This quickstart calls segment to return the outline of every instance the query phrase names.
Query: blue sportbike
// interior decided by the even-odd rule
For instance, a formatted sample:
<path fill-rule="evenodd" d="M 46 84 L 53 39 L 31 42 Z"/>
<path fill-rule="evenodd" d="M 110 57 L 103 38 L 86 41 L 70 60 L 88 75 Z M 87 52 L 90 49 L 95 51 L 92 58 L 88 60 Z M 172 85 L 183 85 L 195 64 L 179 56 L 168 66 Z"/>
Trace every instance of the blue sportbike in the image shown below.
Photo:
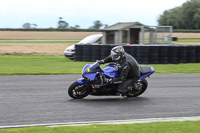
<path fill-rule="evenodd" d="M 119 76 L 119 71 L 120 67 L 119 64 L 113 63 L 106 65 L 102 70 L 98 62 L 96 62 L 92 64 L 86 64 L 83 69 L 82 72 L 82 78 L 79 79 L 70 85 L 68 92 L 69 96 L 74 99 L 81 99 L 89 95 L 102 96 L 119 96 L 120 94 L 117 90 L 117 85 L 119 84 L 108 84 L 104 83 L 103 79 L 104 77 L 109 78 L 115 78 Z M 129 97 L 136 97 L 140 95 L 145 92 L 146 88 L 147 90 L 148 83 L 146 79 L 148 77 L 155 72 L 155 70 L 153 66 L 140 66 L 140 79 L 136 82 L 138 83 L 132 83 L 128 88 L 128 90 L 126 96 Z"/>

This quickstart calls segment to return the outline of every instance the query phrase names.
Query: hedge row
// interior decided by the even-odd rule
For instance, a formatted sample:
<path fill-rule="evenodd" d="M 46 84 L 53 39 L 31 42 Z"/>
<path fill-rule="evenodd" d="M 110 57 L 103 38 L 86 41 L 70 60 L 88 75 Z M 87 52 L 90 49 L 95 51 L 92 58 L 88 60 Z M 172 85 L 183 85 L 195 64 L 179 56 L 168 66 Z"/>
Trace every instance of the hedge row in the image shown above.
<path fill-rule="evenodd" d="M 173 29 L 173 32 L 176 33 L 200 33 L 200 29 Z"/>
<path fill-rule="evenodd" d="M 15 29 L 11 28 L 0 28 L 0 31 L 67 31 L 82 32 L 99 32 L 102 30 L 92 29 L 64 29 L 50 28 L 34 28 L 30 29 L 18 28 Z"/>
<path fill-rule="evenodd" d="M 65 29 L 49 28 L 33 28 L 29 29 L 19 28 L 0 28 L 0 31 L 73 31 L 77 32 L 81 31 L 88 32 L 100 32 L 103 30 L 93 29 Z M 175 33 L 177 32 L 188 33 L 200 33 L 200 29 L 173 29 L 174 34 Z"/>
<path fill-rule="evenodd" d="M 168 64 L 187 63 L 200 63 L 200 45 L 190 45 L 186 46 L 180 45 L 134 45 L 130 46 L 123 46 L 126 52 L 133 56 L 140 64 Z M 94 61 L 102 59 L 110 55 L 110 50 L 117 45 L 75 45 L 75 56 L 74 60 L 79 61 Z"/>

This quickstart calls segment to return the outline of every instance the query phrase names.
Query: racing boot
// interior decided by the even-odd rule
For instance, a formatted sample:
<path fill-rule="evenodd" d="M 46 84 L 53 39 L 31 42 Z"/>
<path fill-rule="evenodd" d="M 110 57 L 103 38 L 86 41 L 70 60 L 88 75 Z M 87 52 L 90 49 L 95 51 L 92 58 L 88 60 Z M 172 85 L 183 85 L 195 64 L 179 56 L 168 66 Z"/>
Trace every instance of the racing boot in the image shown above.
<path fill-rule="evenodd" d="M 118 91 L 122 97 L 126 97 L 127 96 L 127 92 L 128 90 L 127 89 L 123 89 L 122 91 L 122 89 L 118 89 Z"/>

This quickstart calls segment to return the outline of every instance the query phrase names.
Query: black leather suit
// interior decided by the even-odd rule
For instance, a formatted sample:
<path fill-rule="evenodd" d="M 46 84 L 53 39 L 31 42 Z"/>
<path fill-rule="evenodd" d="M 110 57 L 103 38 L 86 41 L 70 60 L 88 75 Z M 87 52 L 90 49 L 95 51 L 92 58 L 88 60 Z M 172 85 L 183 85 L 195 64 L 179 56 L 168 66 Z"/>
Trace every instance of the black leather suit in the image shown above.
<path fill-rule="evenodd" d="M 117 88 L 119 92 L 124 93 L 127 91 L 128 87 L 129 86 L 134 82 L 135 82 L 139 79 L 140 75 L 140 71 L 139 66 L 137 62 L 134 57 L 133 57 L 127 53 L 125 53 L 125 56 L 122 61 L 115 62 L 119 64 L 120 64 L 121 68 L 119 70 L 119 77 L 115 78 L 112 82 L 115 84 L 119 84 Z M 114 62 L 111 57 L 112 56 L 109 56 L 104 59 L 104 63 Z"/>

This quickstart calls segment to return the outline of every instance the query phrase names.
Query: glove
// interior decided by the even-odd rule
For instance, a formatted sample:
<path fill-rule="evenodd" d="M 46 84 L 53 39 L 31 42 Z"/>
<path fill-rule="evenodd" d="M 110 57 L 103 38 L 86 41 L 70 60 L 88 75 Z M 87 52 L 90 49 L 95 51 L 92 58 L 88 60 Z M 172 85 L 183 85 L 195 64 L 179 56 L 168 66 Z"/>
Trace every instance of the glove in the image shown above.
<path fill-rule="evenodd" d="M 104 64 L 104 60 L 98 60 L 96 61 L 100 64 Z"/>

